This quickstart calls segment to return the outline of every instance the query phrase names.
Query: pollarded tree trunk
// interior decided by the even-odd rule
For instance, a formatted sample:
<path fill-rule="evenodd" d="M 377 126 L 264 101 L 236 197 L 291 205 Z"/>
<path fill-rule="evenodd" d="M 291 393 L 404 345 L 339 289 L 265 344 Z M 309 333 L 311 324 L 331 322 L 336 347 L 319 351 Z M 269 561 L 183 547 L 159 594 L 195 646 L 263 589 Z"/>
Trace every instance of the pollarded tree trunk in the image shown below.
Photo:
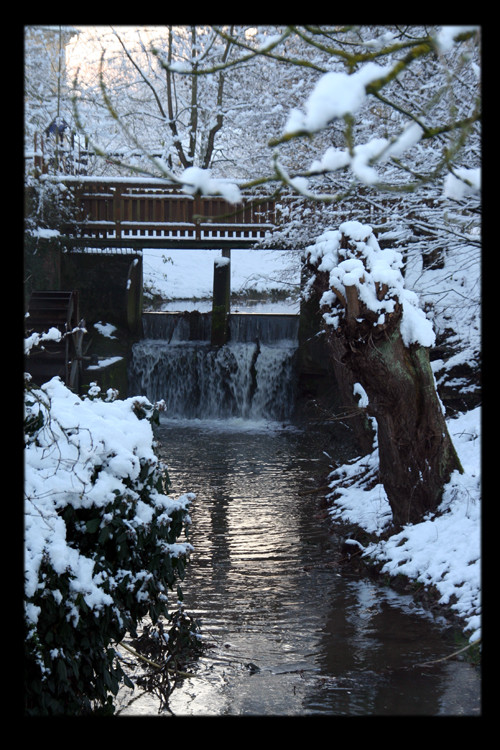
<path fill-rule="evenodd" d="M 346 222 L 335 232 L 328 232 L 309 248 L 309 262 L 320 271 L 328 270 L 327 275 L 321 273 L 323 291 L 321 302 L 327 333 L 334 352 L 343 352 L 342 363 L 349 371 L 351 381 L 360 383 L 370 400 L 366 411 L 377 421 L 380 477 L 392 509 L 394 524 L 398 526 L 419 521 L 427 512 L 437 510 L 444 488 L 454 470 L 463 471 L 448 432 L 429 361 L 428 346 L 433 337 L 430 325 L 416 305 L 416 297 L 405 290 L 400 270 L 402 263 L 400 254 L 393 250 L 381 250 L 370 228 L 357 222 Z"/>
<path fill-rule="evenodd" d="M 380 477 L 386 491 L 393 513 L 394 523 L 398 526 L 419 521 L 428 511 L 435 511 L 441 500 L 443 489 L 454 470 L 462 470 L 450 437 L 435 386 L 427 349 L 418 345 L 405 347 L 398 324 L 392 332 L 352 345 L 344 360 L 347 366 L 364 388 L 369 398 L 368 412 L 377 419 Z"/>
<path fill-rule="evenodd" d="M 311 265 L 303 263 L 303 284 L 312 279 L 307 300 L 301 301 L 300 330 L 299 334 L 301 365 L 306 371 L 310 366 L 313 371 L 324 355 L 326 348 L 328 363 L 327 370 L 331 388 L 334 394 L 328 406 L 332 413 L 332 419 L 337 419 L 349 427 L 354 437 L 357 448 L 363 456 L 373 451 L 374 431 L 364 409 L 360 408 L 354 394 L 354 374 L 341 362 L 346 352 L 345 345 L 339 337 L 329 336 L 327 347 L 321 342 L 318 348 L 317 337 L 323 327 L 321 316 L 319 312 L 321 295 L 328 286 L 328 275 L 324 272 L 317 272 Z"/>

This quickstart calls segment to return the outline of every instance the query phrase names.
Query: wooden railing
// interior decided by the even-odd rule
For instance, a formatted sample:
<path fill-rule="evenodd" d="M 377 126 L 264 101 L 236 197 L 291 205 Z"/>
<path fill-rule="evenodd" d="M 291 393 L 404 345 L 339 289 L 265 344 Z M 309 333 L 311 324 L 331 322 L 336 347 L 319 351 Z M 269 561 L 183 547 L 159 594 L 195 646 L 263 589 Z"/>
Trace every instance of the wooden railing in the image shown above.
<path fill-rule="evenodd" d="M 65 227 L 65 234 L 72 236 L 75 241 L 109 245 L 181 243 L 185 246 L 190 243 L 218 246 L 223 243 L 250 244 L 262 239 L 274 231 L 279 224 L 279 207 L 273 200 L 263 197 L 245 198 L 242 203 L 234 205 L 219 196 L 193 196 L 168 187 L 159 180 L 94 180 L 73 178 L 64 182 L 72 194 L 77 210 L 77 224 Z"/>

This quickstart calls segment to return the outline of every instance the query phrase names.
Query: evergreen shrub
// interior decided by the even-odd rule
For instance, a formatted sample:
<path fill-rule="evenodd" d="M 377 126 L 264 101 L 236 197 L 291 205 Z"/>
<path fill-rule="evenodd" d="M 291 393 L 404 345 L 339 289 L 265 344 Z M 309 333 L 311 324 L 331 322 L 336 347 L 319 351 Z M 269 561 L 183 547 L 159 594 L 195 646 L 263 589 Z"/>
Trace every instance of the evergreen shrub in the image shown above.
<path fill-rule="evenodd" d="M 154 407 L 143 397 L 118 401 L 113 393 L 101 394 L 95 385 L 83 400 L 70 391 L 57 377 L 40 388 L 27 384 L 25 396 L 25 606 L 26 637 L 25 708 L 27 715 L 78 715 L 114 713 L 114 699 L 121 684 L 131 685 L 118 660 L 115 646 L 128 634 L 136 636 L 139 622 L 148 616 L 153 624 L 168 616 L 169 591 L 179 586 L 191 545 L 177 541 L 189 523 L 187 509 L 193 497 L 188 493 L 175 500 L 165 494 L 169 486 L 168 474 L 154 453 L 151 421 L 157 416 Z M 175 602 L 183 596 L 178 587 Z"/>

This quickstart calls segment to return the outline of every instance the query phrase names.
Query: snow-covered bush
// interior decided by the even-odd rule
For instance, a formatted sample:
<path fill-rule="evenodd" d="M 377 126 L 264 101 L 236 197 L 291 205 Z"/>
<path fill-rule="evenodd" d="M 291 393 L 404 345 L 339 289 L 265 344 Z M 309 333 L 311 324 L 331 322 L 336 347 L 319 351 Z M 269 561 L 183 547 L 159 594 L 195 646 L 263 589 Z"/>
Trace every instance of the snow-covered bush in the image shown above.
<path fill-rule="evenodd" d="M 155 408 L 143 397 L 116 400 L 111 393 L 100 399 L 97 386 L 92 389 L 92 398 L 80 398 L 68 389 L 58 377 L 39 388 L 27 385 L 25 393 L 25 611 L 26 633 L 26 712 L 33 715 L 113 713 L 113 697 L 123 679 L 127 683 L 113 647 L 128 633 L 134 634 L 141 619 L 148 615 L 154 624 L 161 615 L 167 615 L 168 593 L 183 576 L 185 561 L 190 549 L 190 543 L 177 540 L 190 521 L 187 509 L 193 497 L 189 492 L 175 500 L 167 496 L 168 476 L 155 454 L 151 421 Z"/>

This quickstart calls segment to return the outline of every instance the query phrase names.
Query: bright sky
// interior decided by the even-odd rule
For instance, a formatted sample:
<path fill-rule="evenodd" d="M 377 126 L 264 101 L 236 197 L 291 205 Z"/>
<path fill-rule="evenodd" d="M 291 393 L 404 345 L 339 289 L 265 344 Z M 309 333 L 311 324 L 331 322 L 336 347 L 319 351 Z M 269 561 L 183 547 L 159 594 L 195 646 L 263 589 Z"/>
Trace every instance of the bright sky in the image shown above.
<path fill-rule="evenodd" d="M 103 50 L 106 49 L 106 56 L 109 60 L 122 48 L 113 30 L 114 29 L 128 45 L 137 40 L 137 33 L 140 29 L 141 38 L 145 44 L 157 34 L 160 27 L 124 26 L 74 26 L 80 33 L 74 36 L 66 47 L 66 65 L 70 82 L 78 70 L 79 78 L 83 84 L 90 84 L 98 72 L 99 61 Z"/>

